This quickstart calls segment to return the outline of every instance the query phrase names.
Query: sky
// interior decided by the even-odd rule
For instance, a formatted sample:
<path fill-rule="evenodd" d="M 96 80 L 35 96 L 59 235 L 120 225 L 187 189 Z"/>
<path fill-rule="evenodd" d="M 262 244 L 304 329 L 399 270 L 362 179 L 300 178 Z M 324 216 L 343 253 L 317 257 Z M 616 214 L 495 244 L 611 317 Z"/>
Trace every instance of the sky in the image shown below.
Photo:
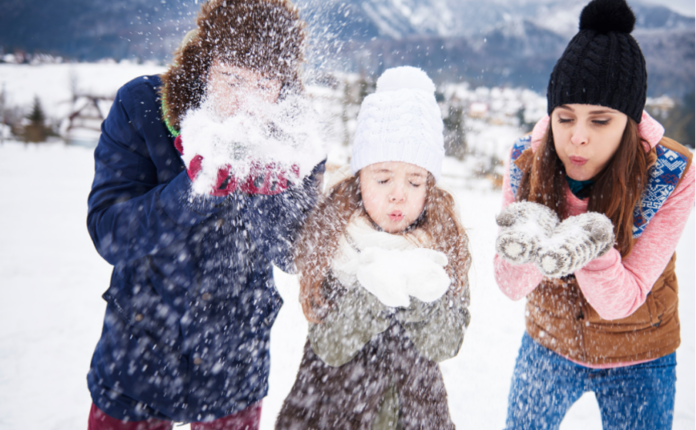
<path fill-rule="evenodd" d="M 629 4 L 636 3 L 640 3 L 661 5 L 669 8 L 683 15 L 691 17 L 695 17 L 695 6 L 696 2 L 693 0 L 627 0 Z M 520 0 L 499 0 L 499 3 L 504 3 L 513 1 L 520 2 Z M 539 0 L 531 0 L 535 2 Z M 585 1 L 589 3 L 589 0 Z"/>
<path fill-rule="evenodd" d="M 643 0 L 647 3 L 657 4 L 665 6 L 670 8 L 686 16 L 695 17 L 695 0 Z"/>

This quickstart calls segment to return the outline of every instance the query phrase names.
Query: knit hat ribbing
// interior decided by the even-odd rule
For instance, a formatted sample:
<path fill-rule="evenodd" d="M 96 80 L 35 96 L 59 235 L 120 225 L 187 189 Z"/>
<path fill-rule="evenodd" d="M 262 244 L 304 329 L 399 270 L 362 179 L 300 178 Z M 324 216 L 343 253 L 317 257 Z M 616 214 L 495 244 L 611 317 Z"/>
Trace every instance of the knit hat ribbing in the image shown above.
<path fill-rule="evenodd" d="M 647 71 L 644 57 L 637 42 L 630 34 L 634 27 L 636 18 L 625 0 L 592 0 L 581 12 L 579 31 L 571 41 L 553 69 L 547 91 L 547 108 L 549 115 L 558 106 L 566 104 L 585 104 L 605 106 L 619 111 L 631 118 L 637 123 L 641 123 L 642 113 L 645 105 L 647 89 Z"/>
<path fill-rule="evenodd" d="M 358 118 L 356 132 L 352 148 L 351 169 L 353 175 L 366 166 L 380 162 L 395 161 L 407 162 L 426 169 L 439 181 L 445 152 L 441 112 L 434 95 L 435 86 L 426 73 L 417 68 L 405 66 L 386 70 L 378 80 L 376 92 L 366 97 L 361 106 Z"/>

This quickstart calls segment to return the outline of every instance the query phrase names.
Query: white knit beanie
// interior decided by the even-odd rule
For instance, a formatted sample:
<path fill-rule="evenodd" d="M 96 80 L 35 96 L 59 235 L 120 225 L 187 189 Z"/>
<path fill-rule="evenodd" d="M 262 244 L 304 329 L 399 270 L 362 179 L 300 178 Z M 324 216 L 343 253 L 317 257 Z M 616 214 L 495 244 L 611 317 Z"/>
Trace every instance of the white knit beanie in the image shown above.
<path fill-rule="evenodd" d="M 423 70 L 406 66 L 386 70 L 378 80 L 376 92 L 366 97 L 363 102 L 358 116 L 356 132 L 352 148 L 351 170 L 354 175 L 364 167 L 378 162 L 397 161 L 410 163 L 426 169 L 439 181 L 445 152 L 441 112 L 434 95 L 435 85 Z"/>

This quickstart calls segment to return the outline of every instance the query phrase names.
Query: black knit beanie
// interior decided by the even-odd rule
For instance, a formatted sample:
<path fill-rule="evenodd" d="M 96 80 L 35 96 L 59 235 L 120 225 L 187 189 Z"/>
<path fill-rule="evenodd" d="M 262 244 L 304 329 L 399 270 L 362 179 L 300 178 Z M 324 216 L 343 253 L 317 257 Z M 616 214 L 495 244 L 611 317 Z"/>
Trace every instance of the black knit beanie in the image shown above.
<path fill-rule="evenodd" d="M 647 83 L 647 71 L 644 57 L 636 41 L 630 34 L 633 30 L 636 20 L 635 16 L 625 0 L 592 0 L 583 10 L 580 17 L 580 30 L 571 41 L 553 69 L 547 90 L 548 110 L 549 115 L 558 106 L 566 104 L 587 104 L 604 106 L 620 111 L 639 124 L 646 101 Z"/>

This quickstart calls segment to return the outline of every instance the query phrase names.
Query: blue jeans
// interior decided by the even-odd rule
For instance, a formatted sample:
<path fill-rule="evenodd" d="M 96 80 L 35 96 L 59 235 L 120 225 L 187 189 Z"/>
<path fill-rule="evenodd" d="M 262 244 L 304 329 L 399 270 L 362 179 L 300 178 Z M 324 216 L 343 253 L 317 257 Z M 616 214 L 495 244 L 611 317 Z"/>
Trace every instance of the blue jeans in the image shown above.
<path fill-rule="evenodd" d="M 587 391 L 594 392 L 600 409 L 604 430 L 633 429 L 672 429 L 676 378 L 676 353 L 648 362 L 631 366 L 609 369 L 591 369 L 572 362 L 533 341 L 525 332 L 517 360 L 510 390 L 506 429 L 558 429 L 568 409 Z"/>

